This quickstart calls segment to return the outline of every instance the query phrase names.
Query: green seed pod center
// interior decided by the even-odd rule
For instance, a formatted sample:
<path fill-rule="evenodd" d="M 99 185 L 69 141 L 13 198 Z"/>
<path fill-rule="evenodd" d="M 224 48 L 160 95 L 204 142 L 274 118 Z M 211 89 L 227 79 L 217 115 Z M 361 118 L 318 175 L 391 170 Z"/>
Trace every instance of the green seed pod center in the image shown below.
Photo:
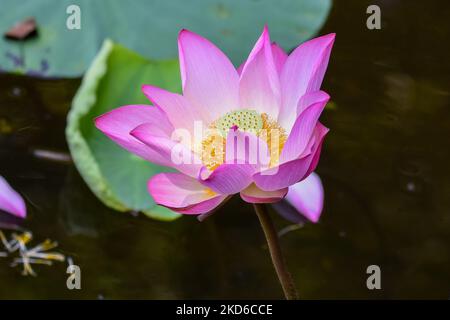
<path fill-rule="evenodd" d="M 216 127 L 220 132 L 222 136 L 226 137 L 229 131 L 233 126 L 237 126 L 240 130 L 256 134 L 262 129 L 263 124 L 262 117 L 254 110 L 241 109 L 233 111 L 227 113 L 219 119 L 218 119 L 216 123 Z"/>

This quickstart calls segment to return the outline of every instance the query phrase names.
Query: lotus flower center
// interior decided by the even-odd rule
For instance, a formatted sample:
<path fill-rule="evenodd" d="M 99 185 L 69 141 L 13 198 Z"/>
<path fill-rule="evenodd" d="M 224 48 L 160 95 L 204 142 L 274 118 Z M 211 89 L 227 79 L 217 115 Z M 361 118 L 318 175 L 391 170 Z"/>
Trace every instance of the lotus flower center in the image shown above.
<path fill-rule="evenodd" d="M 253 110 L 235 110 L 227 113 L 215 122 L 215 126 L 220 132 L 223 137 L 226 137 L 231 127 L 238 126 L 239 130 L 256 134 L 262 129 L 263 123 L 262 116 Z"/>
<path fill-rule="evenodd" d="M 201 157 L 204 164 L 209 170 L 213 170 L 225 162 L 226 139 L 230 129 L 236 128 L 242 131 L 254 134 L 267 143 L 270 153 L 270 166 L 277 165 L 281 151 L 286 141 L 287 137 L 285 130 L 275 121 L 269 117 L 266 113 L 258 113 L 257 111 L 249 109 L 241 109 L 229 112 L 211 123 L 208 128 L 208 132 L 202 142 L 201 147 Z"/>

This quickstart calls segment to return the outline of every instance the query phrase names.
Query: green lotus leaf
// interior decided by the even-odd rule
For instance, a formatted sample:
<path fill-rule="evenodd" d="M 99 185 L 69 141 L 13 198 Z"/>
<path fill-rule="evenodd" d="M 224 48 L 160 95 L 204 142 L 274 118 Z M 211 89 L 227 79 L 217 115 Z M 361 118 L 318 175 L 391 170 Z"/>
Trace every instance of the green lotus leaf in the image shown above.
<path fill-rule="evenodd" d="M 156 205 L 147 191 L 147 180 L 156 173 L 170 171 L 170 169 L 150 163 L 124 150 L 108 139 L 105 135 L 95 128 L 93 121 L 95 117 L 122 105 L 137 104 L 150 104 L 140 90 L 142 84 L 152 84 L 173 91 L 180 91 L 179 65 L 177 61 L 151 61 L 107 39 L 84 77 L 81 85 L 73 101 L 72 107 L 68 115 L 68 120 L 66 130 L 66 136 L 73 160 L 82 177 L 96 196 L 108 206 L 120 211 L 141 211 L 150 217 L 162 220 L 172 220 L 180 216 L 166 208 Z"/>
<path fill-rule="evenodd" d="M 216 44 L 238 65 L 245 59 L 262 30 L 265 23 L 270 27 L 271 37 L 288 51 L 316 34 L 327 18 L 331 5 L 331 0 L 188 0 L 135 0 L 131 1 L 115 0 L 22 0 L 18 6 L 17 0 L 0 0 L 0 7 L 3 13 L 0 23 L 0 32 L 4 33 L 16 23 L 30 17 L 35 17 L 38 28 L 38 37 L 23 41 L 14 41 L 0 38 L 0 70 L 47 76 L 69 77 L 82 75 L 98 51 L 104 39 L 109 38 L 120 43 L 146 57 L 157 59 L 177 58 L 177 33 L 184 28 L 189 29 L 206 37 Z M 71 5 L 77 5 L 80 10 L 80 29 L 70 29 L 66 26 L 67 20 L 72 21 L 74 12 L 66 9 Z"/>

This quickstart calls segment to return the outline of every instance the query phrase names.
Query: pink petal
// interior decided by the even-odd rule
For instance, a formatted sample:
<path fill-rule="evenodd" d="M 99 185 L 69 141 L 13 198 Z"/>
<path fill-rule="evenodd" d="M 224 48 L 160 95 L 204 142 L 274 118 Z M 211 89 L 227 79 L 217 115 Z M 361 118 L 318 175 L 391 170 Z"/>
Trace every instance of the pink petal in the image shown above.
<path fill-rule="evenodd" d="M 252 181 L 252 176 L 255 172 L 259 171 L 261 167 L 267 168 L 270 160 L 268 152 L 268 148 L 266 142 L 260 139 L 256 136 L 250 133 L 241 131 L 237 128 L 231 128 L 227 136 L 225 155 L 225 163 L 221 165 L 211 172 L 205 166 L 200 175 L 200 179 L 203 184 L 220 193 L 225 194 L 235 194 L 246 188 Z"/>
<path fill-rule="evenodd" d="M 253 165 L 255 172 L 259 171 L 263 168 L 267 168 L 270 162 L 270 154 L 267 142 L 255 135 L 249 132 L 241 131 L 237 127 L 230 129 L 227 135 L 225 155 L 225 162 L 228 163 L 249 164 Z"/>
<path fill-rule="evenodd" d="M 151 178 L 148 183 L 148 190 L 157 204 L 167 207 L 176 212 L 187 214 L 203 214 L 212 210 L 225 200 L 226 196 L 218 194 L 204 186 L 195 179 L 179 173 L 160 173 Z"/>
<path fill-rule="evenodd" d="M 286 200 L 300 213 L 314 223 L 318 222 L 323 208 L 324 198 L 324 189 L 320 177 L 313 172 L 304 180 L 289 187 L 289 191 L 286 196 Z"/>
<path fill-rule="evenodd" d="M 301 98 L 298 107 L 304 109 L 297 118 L 285 144 L 282 151 L 280 159 L 281 163 L 298 158 L 302 155 L 313 135 L 320 115 L 329 99 L 329 95 L 322 91 L 318 91 L 313 93 L 308 93 Z"/>
<path fill-rule="evenodd" d="M 272 203 L 277 202 L 284 198 L 288 191 L 288 187 L 280 190 L 270 191 L 264 191 L 260 189 L 253 183 L 245 189 L 240 192 L 240 195 L 243 200 L 250 203 Z"/>
<path fill-rule="evenodd" d="M 224 163 L 211 172 L 205 166 L 202 170 L 199 177 L 202 184 L 208 187 L 218 193 L 229 195 L 237 193 L 246 188 L 252 181 L 252 176 L 255 171 L 254 166 L 249 164 L 230 164 Z"/>
<path fill-rule="evenodd" d="M 181 214 L 196 214 L 203 215 L 207 214 L 216 209 L 228 198 L 226 195 L 221 195 L 216 197 L 196 204 L 183 208 L 172 208 L 172 210 Z"/>
<path fill-rule="evenodd" d="M 300 115 L 306 109 L 311 106 L 315 104 L 325 104 L 329 101 L 330 97 L 325 91 L 320 90 L 312 92 L 309 92 L 302 96 L 299 101 L 297 107 L 297 114 Z"/>
<path fill-rule="evenodd" d="M 170 167 L 174 168 L 183 173 L 192 177 L 197 177 L 202 167 L 202 161 L 193 153 L 191 148 L 185 144 L 174 140 L 167 136 L 152 135 L 152 130 L 155 125 L 150 123 L 144 123 L 131 130 L 130 135 L 132 136 L 144 144 L 155 153 L 164 160 L 164 165 Z"/>
<path fill-rule="evenodd" d="M 179 35 L 178 43 L 179 47 L 180 66 L 183 84 L 183 95 L 194 105 L 201 117 L 209 122 L 218 118 L 227 112 L 238 107 L 239 77 L 236 70 L 226 55 L 210 42 L 204 38 L 192 32 L 186 30 L 182 30 Z"/>
<path fill-rule="evenodd" d="M 20 194 L 15 191 L 1 175 L 0 178 L 0 209 L 11 214 L 21 218 L 26 218 L 26 206 L 24 201 Z"/>
<path fill-rule="evenodd" d="M 327 67 L 331 51 L 335 38 L 335 34 L 331 34 L 313 39 L 304 43 L 298 47 L 290 54 L 285 63 L 281 75 L 281 86 L 282 104 L 278 121 L 286 129 L 290 129 L 298 115 L 296 112 L 299 100 L 305 93 L 319 90 Z"/>
<path fill-rule="evenodd" d="M 274 41 L 271 46 L 272 49 L 272 53 L 276 69 L 279 75 L 281 75 L 281 72 L 285 62 L 288 56 L 284 50 L 277 44 Z M 238 68 L 237 71 L 240 76 L 246 62 L 245 60 Z"/>
<path fill-rule="evenodd" d="M 142 90 L 152 103 L 163 110 L 172 124 L 177 129 L 185 129 L 192 133 L 193 131 L 195 121 L 202 121 L 204 122 L 208 119 L 202 119 L 200 114 L 197 113 L 195 109 L 186 98 L 178 94 L 169 92 L 163 89 L 149 85 L 142 86 Z"/>
<path fill-rule="evenodd" d="M 318 123 L 316 127 L 316 140 L 319 141 L 315 145 L 312 150 L 312 154 L 314 154 L 313 158 L 312 158 L 310 166 L 307 173 L 306 173 L 305 177 L 310 175 L 316 168 L 319 162 L 323 143 L 324 142 L 324 138 L 329 131 L 330 130 L 319 122 Z"/>
<path fill-rule="evenodd" d="M 245 109 L 252 109 L 257 110 L 262 113 L 267 113 L 273 119 L 277 119 L 281 101 L 280 94 L 280 82 L 279 77 L 273 57 L 269 34 L 267 27 L 265 27 L 262 34 L 258 40 L 245 63 L 240 76 L 239 87 L 240 108 Z"/>
<path fill-rule="evenodd" d="M 288 187 L 306 178 L 317 165 L 319 158 L 324 137 L 329 130 L 319 123 L 318 122 L 315 132 L 315 142 L 310 154 L 306 156 L 303 156 L 297 159 L 289 161 L 278 166 L 255 174 L 253 177 L 254 181 L 259 188 L 266 191 L 272 191 Z"/>
<path fill-rule="evenodd" d="M 309 168 L 312 161 L 313 155 L 311 155 L 298 159 L 292 160 L 285 163 L 281 164 L 277 167 L 269 169 L 260 173 L 254 174 L 253 179 L 257 186 L 263 190 L 268 191 L 272 191 L 280 189 L 285 188 L 300 181 L 307 173 Z"/>
<path fill-rule="evenodd" d="M 243 69 L 245 64 L 245 62 L 243 62 L 237 69 L 238 74 L 241 75 Z"/>
<path fill-rule="evenodd" d="M 96 127 L 100 130 L 112 140 L 127 150 L 151 162 L 163 165 L 167 162 L 165 158 L 129 134 L 132 129 L 143 123 L 147 122 L 153 124 L 151 132 L 156 135 L 171 135 L 174 129 L 163 111 L 156 107 L 145 105 L 130 105 L 115 109 L 96 118 L 95 123 Z"/>
<path fill-rule="evenodd" d="M 275 64 L 276 69 L 279 75 L 281 75 L 282 69 L 288 57 L 288 56 L 284 50 L 274 42 L 271 46 L 272 50 L 272 53 Z"/>

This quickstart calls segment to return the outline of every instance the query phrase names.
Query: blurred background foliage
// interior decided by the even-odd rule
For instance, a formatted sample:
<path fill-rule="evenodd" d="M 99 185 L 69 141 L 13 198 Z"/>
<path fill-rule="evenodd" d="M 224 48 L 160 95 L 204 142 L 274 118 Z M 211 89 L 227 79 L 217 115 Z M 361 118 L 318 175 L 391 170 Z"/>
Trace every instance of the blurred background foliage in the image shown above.
<path fill-rule="evenodd" d="M 235 64 L 239 64 L 245 59 L 262 30 L 264 24 L 268 23 L 273 38 L 284 48 L 291 49 L 299 43 L 313 36 L 321 27 L 325 21 L 331 6 L 331 0 L 278 0 L 274 11 L 273 0 L 207 0 L 135 0 L 131 1 L 113 0 L 22 0 L 19 5 L 16 0 L 0 0 L 0 7 L 3 13 L 0 22 L 0 30 L 6 30 L 17 22 L 30 17 L 36 18 L 39 37 L 22 43 L 13 42 L 4 38 L 0 39 L 0 68 L 4 70 L 24 73 L 31 72 L 49 76 L 73 77 L 82 75 L 93 59 L 100 48 L 104 39 L 108 38 L 148 58 L 157 59 L 177 58 L 177 35 L 180 30 L 185 28 L 203 35 L 219 46 L 232 60 Z M 66 26 L 66 8 L 70 5 L 79 5 L 82 21 L 80 30 L 69 30 Z"/>
<path fill-rule="evenodd" d="M 141 91 L 141 85 L 146 84 L 153 84 L 174 92 L 179 92 L 180 82 L 178 61 L 150 61 L 125 48 L 105 39 L 104 45 L 87 72 L 79 89 L 73 101 L 72 108 L 68 116 L 68 123 L 66 131 L 67 140 L 73 160 L 81 175 L 97 197 L 110 207 L 120 211 L 140 211 L 151 217 L 164 220 L 171 220 L 180 216 L 165 207 L 155 205 L 147 190 L 147 182 L 150 177 L 159 172 L 171 170 L 151 163 L 134 155 L 115 144 L 93 125 L 94 118 L 107 112 L 116 107 L 133 104 L 150 104 Z"/>

